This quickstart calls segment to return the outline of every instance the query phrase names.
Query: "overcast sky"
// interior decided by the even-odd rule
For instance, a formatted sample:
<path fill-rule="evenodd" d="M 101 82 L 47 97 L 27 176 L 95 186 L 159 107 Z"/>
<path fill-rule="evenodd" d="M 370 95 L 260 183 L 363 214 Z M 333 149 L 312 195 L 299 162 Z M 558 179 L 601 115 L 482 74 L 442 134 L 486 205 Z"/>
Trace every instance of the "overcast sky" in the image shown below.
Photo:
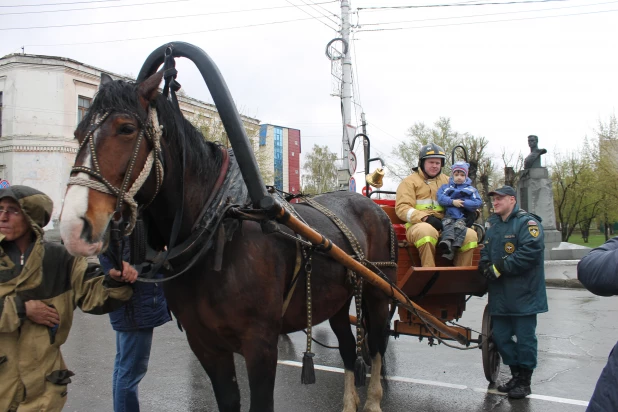
<path fill-rule="evenodd" d="M 351 46 L 355 85 L 355 116 L 365 111 L 373 152 L 387 160 L 393 147 L 405 139 L 406 130 L 417 121 L 432 125 L 440 116 L 450 117 L 455 130 L 487 138 L 497 161 L 502 150 L 528 154 L 527 135 L 538 134 L 540 147 L 548 148 L 547 162 L 556 150 L 574 150 L 586 135 L 592 136 L 599 120 L 606 121 L 615 112 L 618 99 L 618 1 L 572 0 L 352 0 L 353 39 Z M 300 129 L 305 154 L 314 144 L 327 145 L 335 152 L 341 152 L 341 118 L 339 97 L 330 96 L 335 90 L 330 61 L 325 56 L 325 45 L 337 36 L 341 2 L 321 0 L 224 0 L 151 0 L 72 1 L 68 0 L 0 0 L 0 56 L 20 51 L 23 45 L 26 53 L 68 57 L 115 73 L 136 75 L 147 55 L 161 44 L 176 40 L 190 42 L 204 49 L 218 65 L 241 112 L 267 123 Z M 179 81 L 188 95 L 212 102 L 202 79 L 190 62 L 179 63 Z M 376 10 L 370 7 L 443 5 Z"/>

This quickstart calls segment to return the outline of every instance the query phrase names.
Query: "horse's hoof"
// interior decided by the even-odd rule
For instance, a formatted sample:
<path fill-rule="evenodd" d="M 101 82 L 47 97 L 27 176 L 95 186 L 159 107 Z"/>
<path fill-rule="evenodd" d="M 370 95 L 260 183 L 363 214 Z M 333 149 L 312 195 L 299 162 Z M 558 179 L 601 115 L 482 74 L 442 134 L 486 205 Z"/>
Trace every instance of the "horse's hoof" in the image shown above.
<path fill-rule="evenodd" d="M 364 408 L 363 411 L 364 412 L 382 412 L 382 410 L 379 404 L 373 403 L 367 403 Z"/>

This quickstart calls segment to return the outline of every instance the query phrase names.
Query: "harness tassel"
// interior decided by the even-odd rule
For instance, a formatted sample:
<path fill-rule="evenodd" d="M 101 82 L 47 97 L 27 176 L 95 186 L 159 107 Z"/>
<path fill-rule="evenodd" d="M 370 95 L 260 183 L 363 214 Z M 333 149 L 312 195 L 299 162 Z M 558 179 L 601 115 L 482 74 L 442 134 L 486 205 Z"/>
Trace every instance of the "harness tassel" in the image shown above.
<path fill-rule="evenodd" d="M 361 357 L 356 358 L 354 369 L 354 373 L 355 387 L 360 387 L 365 386 L 366 382 L 367 367 L 361 355 Z"/>
<path fill-rule="evenodd" d="M 365 386 L 366 382 L 367 366 L 362 355 L 362 347 L 365 343 L 364 340 L 367 336 L 363 334 L 362 309 L 362 299 L 363 279 L 354 275 L 356 277 L 355 284 L 355 298 L 357 321 L 356 329 L 357 333 L 357 342 L 356 346 L 357 352 L 357 356 L 354 367 L 355 388 Z"/>
<path fill-rule="evenodd" d="M 302 364 L 301 379 L 301 384 L 313 384 L 316 382 L 314 364 L 313 358 L 315 355 L 310 352 L 305 352 L 303 358 Z"/>

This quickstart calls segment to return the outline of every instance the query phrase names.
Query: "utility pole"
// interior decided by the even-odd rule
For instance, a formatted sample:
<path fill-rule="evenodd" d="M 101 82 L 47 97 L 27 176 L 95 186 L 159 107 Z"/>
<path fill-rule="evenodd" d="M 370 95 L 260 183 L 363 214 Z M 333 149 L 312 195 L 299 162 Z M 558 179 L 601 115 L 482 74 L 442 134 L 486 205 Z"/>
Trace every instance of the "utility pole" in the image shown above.
<path fill-rule="evenodd" d="M 350 20 L 349 22 L 350 6 L 348 0 L 341 0 L 342 28 L 341 33 L 344 45 L 344 54 L 342 62 L 342 78 L 341 93 L 342 115 L 343 128 L 342 147 L 342 168 L 338 172 L 338 181 L 340 190 L 348 190 L 350 178 L 349 163 L 348 155 L 350 150 L 350 144 L 355 132 L 355 128 L 351 124 L 352 94 L 352 77 L 351 73 L 352 67 L 349 44 L 350 30 Z"/>

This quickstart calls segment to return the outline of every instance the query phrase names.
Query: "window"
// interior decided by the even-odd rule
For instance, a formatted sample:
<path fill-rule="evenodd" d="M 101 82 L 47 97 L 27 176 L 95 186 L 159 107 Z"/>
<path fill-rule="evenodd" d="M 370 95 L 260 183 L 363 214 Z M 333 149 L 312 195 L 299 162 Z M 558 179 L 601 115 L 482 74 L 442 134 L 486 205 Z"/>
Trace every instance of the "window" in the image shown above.
<path fill-rule="evenodd" d="M 0 92 L 0 138 L 2 135 L 2 117 L 3 99 L 3 92 Z"/>
<path fill-rule="evenodd" d="M 298 174 L 300 172 L 297 170 L 295 170 L 295 174 Z"/>
<path fill-rule="evenodd" d="M 292 157 L 296 156 L 295 155 L 295 153 L 293 152 L 291 152 Z"/>
<path fill-rule="evenodd" d="M 261 146 L 265 146 L 266 144 L 267 133 L 268 125 L 264 124 L 260 126 L 259 139 L 259 145 Z"/>
<path fill-rule="evenodd" d="M 295 140 L 295 145 L 298 146 L 298 140 Z"/>
<path fill-rule="evenodd" d="M 78 96 L 78 119 L 77 117 L 78 124 L 81 122 L 86 115 L 90 107 L 92 100 L 91 98 L 86 97 L 82 96 Z"/>

